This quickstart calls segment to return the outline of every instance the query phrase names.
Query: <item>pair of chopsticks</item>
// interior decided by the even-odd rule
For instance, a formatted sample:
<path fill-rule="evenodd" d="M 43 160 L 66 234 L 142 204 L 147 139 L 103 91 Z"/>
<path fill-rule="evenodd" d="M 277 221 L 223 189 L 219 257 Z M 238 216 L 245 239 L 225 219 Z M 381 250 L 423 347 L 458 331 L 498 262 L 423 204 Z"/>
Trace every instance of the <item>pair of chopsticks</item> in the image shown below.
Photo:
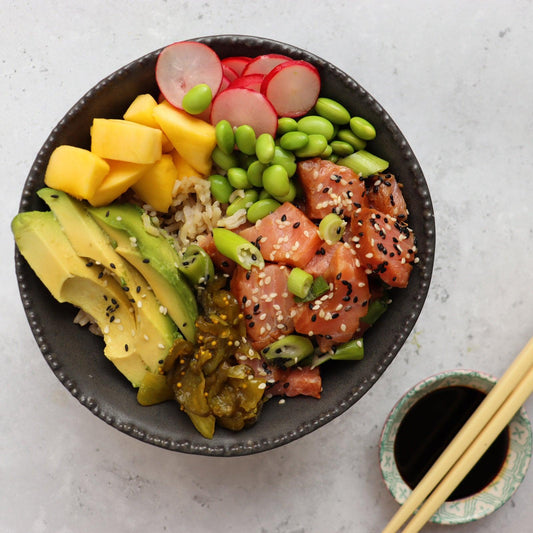
<path fill-rule="evenodd" d="M 403 528 L 403 533 L 416 533 L 421 529 L 470 471 L 528 398 L 533 392 L 533 337 L 525 346 L 469 419 L 416 487 L 381 533 L 396 533 L 414 512 L 419 508 L 409 523 Z"/>

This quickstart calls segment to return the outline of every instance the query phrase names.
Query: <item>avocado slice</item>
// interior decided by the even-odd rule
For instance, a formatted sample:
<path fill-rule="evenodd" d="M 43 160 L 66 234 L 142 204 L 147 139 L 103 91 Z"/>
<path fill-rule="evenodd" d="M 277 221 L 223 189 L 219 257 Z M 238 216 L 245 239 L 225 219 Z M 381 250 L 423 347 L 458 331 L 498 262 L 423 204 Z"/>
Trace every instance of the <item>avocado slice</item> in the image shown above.
<path fill-rule="evenodd" d="M 102 267 L 80 258 L 71 245 L 52 212 L 33 211 L 18 214 L 13 220 L 11 226 L 19 251 L 56 300 L 62 303 L 67 302 L 80 308 L 92 316 L 102 332 L 105 343 L 104 354 L 135 387 L 139 386 L 147 371 L 145 363 L 136 347 L 136 323 L 132 307 L 125 293 L 115 279 L 105 273 Z"/>
<path fill-rule="evenodd" d="M 48 188 L 43 188 L 36 193 L 47 203 L 78 256 L 91 260 L 105 267 L 121 286 L 133 306 L 136 322 L 137 339 L 136 344 L 150 372 L 157 372 L 161 361 L 165 359 L 179 333 L 177 328 L 169 316 L 160 312 L 160 304 L 142 276 L 130 263 L 116 253 L 108 237 L 81 203 L 63 192 Z"/>
<path fill-rule="evenodd" d="M 166 309 L 185 338 L 191 342 L 195 342 L 195 322 L 198 315 L 198 310 L 194 292 L 178 269 L 179 258 L 171 239 L 154 226 L 149 227 L 148 232 L 143 219 L 143 210 L 139 207 L 132 204 L 114 204 L 104 207 L 87 207 L 88 211 L 111 239 L 115 246 L 115 251 L 135 267 L 145 278 L 154 292 L 156 297 Z"/>

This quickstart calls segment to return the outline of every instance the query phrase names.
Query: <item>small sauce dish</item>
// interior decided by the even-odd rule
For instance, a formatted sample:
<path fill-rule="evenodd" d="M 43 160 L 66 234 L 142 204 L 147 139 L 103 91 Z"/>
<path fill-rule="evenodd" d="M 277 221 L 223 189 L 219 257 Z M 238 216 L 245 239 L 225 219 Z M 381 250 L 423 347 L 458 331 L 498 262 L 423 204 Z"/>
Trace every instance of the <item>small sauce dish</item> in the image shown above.
<path fill-rule="evenodd" d="M 496 382 L 496 378 L 481 372 L 459 369 L 440 373 L 425 379 L 406 392 L 393 408 L 386 420 L 380 439 L 380 463 L 383 479 L 389 491 L 399 504 L 403 504 L 424 474 Z M 523 480 L 530 462 L 533 446 L 531 424 L 523 406 L 466 478 L 431 518 L 431 522 L 448 525 L 465 523 L 480 519 L 492 513 L 509 500 Z"/>

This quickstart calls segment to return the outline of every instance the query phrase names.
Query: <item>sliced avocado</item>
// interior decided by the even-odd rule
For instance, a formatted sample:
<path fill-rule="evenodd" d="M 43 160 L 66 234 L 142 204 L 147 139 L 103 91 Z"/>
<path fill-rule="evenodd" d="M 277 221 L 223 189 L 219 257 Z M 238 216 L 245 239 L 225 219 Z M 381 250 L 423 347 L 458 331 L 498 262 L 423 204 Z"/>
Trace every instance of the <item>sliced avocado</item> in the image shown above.
<path fill-rule="evenodd" d="M 94 218 L 115 244 L 115 251 L 134 266 L 145 277 L 157 298 L 166 309 L 186 339 L 195 342 L 195 323 L 198 313 L 197 303 L 193 291 L 178 269 L 179 258 L 170 238 L 166 236 L 153 226 L 153 234 L 148 232 L 143 219 L 143 212 L 141 208 L 131 204 L 114 204 L 110 206 L 99 208 L 89 207 L 88 211 Z"/>
<path fill-rule="evenodd" d="M 169 316 L 160 312 L 160 304 L 142 276 L 130 263 L 116 253 L 107 235 L 87 211 L 83 204 L 63 192 L 48 188 L 43 188 L 37 193 L 48 205 L 54 214 L 75 251 L 79 256 L 100 264 L 118 281 L 134 308 L 137 334 L 136 344 L 150 372 L 157 372 L 161 360 L 165 359 L 179 333 L 174 323 Z"/>
<path fill-rule="evenodd" d="M 104 353 L 127 379 L 137 388 L 148 370 L 136 346 L 136 325 L 132 307 L 125 293 L 114 278 L 104 273 L 103 268 L 84 260 L 78 256 L 52 213 L 34 211 L 18 214 L 12 222 L 12 229 L 18 249 L 55 299 L 62 303 L 67 302 L 85 311 L 95 320 L 103 335 L 105 343 Z"/>

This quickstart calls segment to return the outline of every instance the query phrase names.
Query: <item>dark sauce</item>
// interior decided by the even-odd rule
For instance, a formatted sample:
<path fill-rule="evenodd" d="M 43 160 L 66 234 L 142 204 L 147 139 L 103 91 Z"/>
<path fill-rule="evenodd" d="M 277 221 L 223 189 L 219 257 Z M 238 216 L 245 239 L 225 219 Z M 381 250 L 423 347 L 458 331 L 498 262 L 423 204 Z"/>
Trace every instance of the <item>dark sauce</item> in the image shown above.
<path fill-rule="evenodd" d="M 395 459 L 399 472 L 406 483 L 412 489 L 416 486 L 485 397 L 485 393 L 473 388 L 464 386 L 451 386 L 430 392 L 415 403 L 405 416 L 399 427 L 395 441 L 394 450 Z M 452 501 L 470 496 L 484 489 L 499 473 L 504 463 L 509 448 L 509 431 L 507 426 L 470 472 L 446 501 Z"/>

